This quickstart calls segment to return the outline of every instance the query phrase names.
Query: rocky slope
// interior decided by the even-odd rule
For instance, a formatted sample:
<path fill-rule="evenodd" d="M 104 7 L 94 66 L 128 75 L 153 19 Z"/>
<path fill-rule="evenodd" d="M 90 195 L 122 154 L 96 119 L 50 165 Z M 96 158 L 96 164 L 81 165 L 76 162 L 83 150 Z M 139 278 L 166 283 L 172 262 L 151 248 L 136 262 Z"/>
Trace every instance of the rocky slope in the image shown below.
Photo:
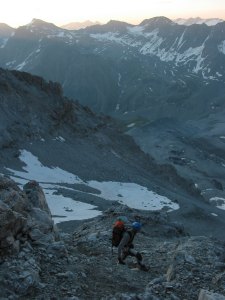
<path fill-rule="evenodd" d="M 0 69 L 0 126 L 1 130 L 0 151 L 0 170 L 4 174 L 12 177 L 12 170 L 24 170 L 25 163 L 20 160 L 20 152 L 24 149 L 38 156 L 42 164 L 42 171 L 46 165 L 56 171 L 58 167 L 82 178 L 84 183 L 74 190 L 75 183 L 67 183 L 67 189 L 58 183 L 58 187 L 53 196 L 69 194 L 72 199 L 94 204 L 102 211 L 101 215 L 90 220 L 63 222 L 55 226 L 40 183 L 26 179 L 26 185 L 19 187 L 7 177 L 0 176 L 0 283 L 2 299 L 151 299 L 206 299 L 206 290 L 213 294 L 214 300 L 218 293 L 221 300 L 224 294 L 224 271 L 225 267 L 224 248 L 224 211 L 204 199 L 193 181 L 179 175 L 173 167 L 167 164 L 161 164 L 150 156 L 142 152 L 132 139 L 120 130 L 122 125 L 107 117 L 97 115 L 87 108 L 63 96 L 60 85 L 26 73 Z M 134 182 L 169 198 L 179 204 L 179 209 L 172 211 L 165 204 L 162 210 L 152 211 L 136 210 L 113 201 L 107 201 L 102 197 L 96 197 L 101 193 L 96 189 L 88 189 L 84 182 L 92 180 L 105 181 Z M 110 235 L 113 223 L 118 215 L 124 215 L 129 219 L 129 223 L 138 218 L 143 224 L 143 230 L 137 237 L 135 246 L 143 254 L 146 265 L 151 268 L 147 273 L 139 270 L 132 259 L 127 259 L 127 265 L 123 266 L 117 265 L 116 249 L 111 255 Z M 215 186 L 221 191 L 221 185 L 215 181 Z M 18 180 L 22 176 L 19 172 L 14 178 Z"/>
<path fill-rule="evenodd" d="M 203 234 L 208 236 L 212 235 L 220 239 L 223 239 L 224 217 L 224 211 L 217 207 L 219 203 L 209 201 L 209 198 L 203 196 L 191 177 L 180 176 L 174 167 L 166 163 L 164 164 L 141 151 L 131 138 L 120 130 L 120 125 L 108 117 L 98 116 L 88 109 L 63 96 L 61 88 L 58 84 L 44 81 L 42 78 L 33 76 L 27 73 L 1 70 L 0 85 L 1 90 L 0 99 L 1 114 L 0 121 L 1 134 L 0 145 L 1 149 L 0 166 L 1 173 L 10 176 L 14 175 L 13 170 L 24 170 L 25 163 L 21 159 L 21 151 L 26 151 L 38 157 L 42 170 L 46 167 L 55 169 L 60 168 L 82 179 L 83 184 L 77 185 L 70 180 L 65 187 L 60 179 L 54 188 L 59 195 L 68 196 L 73 199 L 97 206 L 101 211 L 106 209 L 113 203 L 105 199 L 101 194 L 100 188 L 91 188 L 86 185 L 87 181 L 109 182 L 134 183 L 157 194 L 167 197 L 173 202 L 179 204 L 179 209 L 170 212 L 170 218 L 183 223 L 190 233 L 196 235 Z M 16 180 L 30 180 L 35 178 L 26 171 L 17 175 Z M 215 176 L 216 191 L 222 193 L 223 183 L 218 182 Z M 137 195 L 135 201 L 140 204 L 143 200 L 142 196 Z M 39 175 L 39 180 L 48 185 L 50 179 L 42 180 Z M 164 211 L 170 211 L 170 207 L 164 204 Z M 38 168 L 37 161 L 33 169 Z"/>
<path fill-rule="evenodd" d="M 218 206 L 222 204 L 224 182 L 222 178 L 218 180 L 218 174 L 211 175 L 210 180 L 214 190 L 208 191 L 207 195 L 201 194 L 202 186 L 198 187 L 192 170 L 187 174 L 184 168 L 180 168 L 183 172 L 181 176 L 175 168 L 155 155 L 154 146 L 152 154 L 156 157 L 144 153 L 140 149 L 128 135 L 124 135 L 120 125 L 110 118 L 95 114 L 87 108 L 63 96 L 60 85 L 52 82 L 46 82 L 41 78 L 22 72 L 1 70 L 0 85 L 1 90 L 0 99 L 0 124 L 1 132 L 0 145 L 1 149 L 0 164 L 0 173 L 13 177 L 13 170 L 23 170 L 25 163 L 20 159 L 21 151 L 26 150 L 37 157 L 43 166 L 50 168 L 59 168 L 77 176 L 83 180 L 83 185 L 68 183 L 64 187 L 58 180 L 56 188 L 57 193 L 85 203 L 96 205 L 100 210 L 104 210 L 111 205 L 111 201 L 106 201 L 104 197 L 99 197 L 101 191 L 97 188 L 92 188 L 85 186 L 85 182 L 94 180 L 100 182 L 108 182 L 135 183 L 157 194 L 167 197 L 173 202 L 179 204 L 179 209 L 170 212 L 171 219 L 182 222 L 191 234 L 198 235 L 212 235 L 223 240 L 224 212 Z M 33 175 L 25 176 L 20 174 L 17 180 L 21 178 L 28 180 L 34 179 Z M 218 201 L 209 201 L 213 197 L 219 197 Z M 142 202 L 141 197 L 137 195 L 137 202 Z M 208 180 L 205 172 L 201 177 Z M 164 204 L 164 210 L 171 210 Z M 167 144 L 164 149 L 169 149 Z"/>
<path fill-rule="evenodd" d="M 160 212 L 148 213 L 133 210 L 121 205 L 114 205 L 100 217 L 84 223 L 72 232 L 59 231 L 53 224 L 43 192 L 37 182 L 30 182 L 25 185 L 22 190 L 12 181 L 4 177 L 0 177 L 0 234 L 1 238 L 0 249 L 0 275 L 1 299 L 63 299 L 67 300 L 90 299 L 112 300 L 117 299 L 151 299 L 155 300 L 170 299 L 179 300 L 188 299 L 192 300 L 225 299 L 225 278 L 224 274 L 225 266 L 224 244 L 216 240 L 202 236 L 190 237 L 181 224 L 170 222 L 168 214 Z M 121 215 L 126 215 L 130 223 L 136 219 L 140 220 L 143 224 L 142 232 L 136 237 L 135 246 L 142 253 L 145 262 L 150 268 L 148 272 L 139 271 L 133 260 L 128 258 L 125 266 L 116 264 L 116 249 L 112 254 L 110 241 L 112 225 L 116 218 Z"/>

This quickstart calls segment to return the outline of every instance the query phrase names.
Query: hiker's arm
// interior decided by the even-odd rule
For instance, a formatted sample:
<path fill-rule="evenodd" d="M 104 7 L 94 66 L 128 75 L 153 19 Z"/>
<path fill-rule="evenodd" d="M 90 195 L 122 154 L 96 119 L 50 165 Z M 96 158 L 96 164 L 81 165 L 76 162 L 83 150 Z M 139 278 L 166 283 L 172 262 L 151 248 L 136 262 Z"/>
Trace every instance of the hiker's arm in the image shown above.
<path fill-rule="evenodd" d="M 118 247 L 118 258 L 123 259 L 123 249 L 128 243 L 130 239 L 130 237 L 128 233 L 126 232 L 125 232 L 123 237 Z"/>

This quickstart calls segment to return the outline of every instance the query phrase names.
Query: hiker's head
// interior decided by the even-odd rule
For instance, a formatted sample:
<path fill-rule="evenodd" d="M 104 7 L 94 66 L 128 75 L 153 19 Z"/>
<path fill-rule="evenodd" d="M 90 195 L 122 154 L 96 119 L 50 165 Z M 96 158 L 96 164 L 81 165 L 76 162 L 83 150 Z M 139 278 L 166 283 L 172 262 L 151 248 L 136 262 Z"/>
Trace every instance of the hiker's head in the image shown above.
<path fill-rule="evenodd" d="M 140 231 L 142 226 L 141 223 L 137 222 L 133 222 L 132 225 L 132 229 L 137 232 Z"/>

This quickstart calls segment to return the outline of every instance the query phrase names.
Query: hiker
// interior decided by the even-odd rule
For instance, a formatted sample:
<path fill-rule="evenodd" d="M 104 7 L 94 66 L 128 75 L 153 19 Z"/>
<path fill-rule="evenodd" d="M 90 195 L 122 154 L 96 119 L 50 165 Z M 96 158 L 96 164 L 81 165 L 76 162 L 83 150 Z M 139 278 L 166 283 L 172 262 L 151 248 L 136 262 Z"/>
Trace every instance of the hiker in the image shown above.
<path fill-rule="evenodd" d="M 132 256 L 136 258 L 138 265 L 142 270 L 147 271 L 147 270 L 146 266 L 142 263 L 142 255 L 138 252 L 133 249 L 134 248 L 133 244 L 133 240 L 137 232 L 138 233 L 139 232 L 141 228 L 141 224 L 138 222 L 134 222 L 132 223 L 132 227 L 130 230 L 126 230 L 124 233 L 122 238 L 118 246 L 118 263 L 121 264 L 125 265 L 124 259 L 125 260 L 127 256 Z"/>

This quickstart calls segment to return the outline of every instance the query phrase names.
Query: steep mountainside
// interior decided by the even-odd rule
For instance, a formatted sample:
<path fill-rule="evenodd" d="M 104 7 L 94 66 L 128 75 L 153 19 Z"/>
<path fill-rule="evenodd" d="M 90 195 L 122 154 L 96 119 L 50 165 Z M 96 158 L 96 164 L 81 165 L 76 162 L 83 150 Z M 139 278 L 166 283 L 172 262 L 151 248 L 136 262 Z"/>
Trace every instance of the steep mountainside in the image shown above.
<path fill-rule="evenodd" d="M 192 179 L 178 174 L 174 167 L 166 163 L 162 164 L 140 150 L 131 137 L 122 133 L 119 125 L 109 118 L 104 116 L 98 116 L 87 108 L 63 96 L 60 85 L 52 82 L 46 82 L 42 78 L 18 71 L 7 71 L 0 69 L 0 124 L 1 132 L 0 149 L 1 153 L 0 162 L 0 172 L 12 176 L 19 182 L 26 183 L 27 180 L 36 179 L 46 188 L 45 193 L 51 195 L 50 200 L 56 198 L 60 195 L 79 201 L 95 205 L 100 211 L 110 206 L 113 199 L 133 207 L 154 210 L 161 205 L 161 209 L 169 213 L 171 220 L 183 222 L 188 231 L 193 234 L 213 234 L 221 239 L 221 232 L 224 226 L 224 211 L 217 207 L 222 202 L 212 201 L 203 195 Z M 210 197 L 217 196 L 222 192 L 224 183 L 222 179 L 218 181 L 215 173 L 211 179 L 205 176 L 209 184 L 214 184 L 214 189 Z M 114 188 L 110 191 L 109 187 L 103 192 L 106 184 L 113 184 Z M 156 199 L 156 203 L 149 207 L 152 198 Z M 149 191 L 154 193 L 146 197 Z M 60 178 L 56 174 L 63 174 Z M 140 187 L 139 193 L 135 192 Z M 134 192 L 128 193 L 129 189 Z"/>
<path fill-rule="evenodd" d="M 157 163 L 169 164 L 175 168 L 179 175 L 189 180 L 193 180 L 208 203 L 212 198 L 224 203 L 225 199 L 223 194 L 225 165 L 224 120 L 225 104 L 224 100 L 225 88 L 225 72 L 224 61 L 225 57 L 224 42 L 225 21 L 212 26 L 194 24 L 190 26 L 179 25 L 164 17 L 158 17 L 145 20 L 137 26 L 131 25 L 123 22 L 111 21 L 104 25 L 97 25 L 78 31 L 69 31 L 39 20 L 35 20 L 31 23 L 16 30 L 14 35 L 10 37 L 4 47 L 0 49 L 0 63 L 3 67 L 11 69 L 24 70 L 43 76 L 48 80 L 61 82 L 66 96 L 74 97 L 97 112 L 103 112 L 121 119 L 125 122 L 124 131 L 128 131 L 144 151 L 154 157 Z M 220 189 L 215 188 L 215 182 L 219 182 Z"/>
<path fill-rule="evenodd" d="M 4 48 L 4 47 L 6 44 L 8 40 L 12 35 L 13 37 L 13 35 L 15 31 L 16 30 L 6 24 L 2 23 L 0 23 L 0 48 Z"/>

